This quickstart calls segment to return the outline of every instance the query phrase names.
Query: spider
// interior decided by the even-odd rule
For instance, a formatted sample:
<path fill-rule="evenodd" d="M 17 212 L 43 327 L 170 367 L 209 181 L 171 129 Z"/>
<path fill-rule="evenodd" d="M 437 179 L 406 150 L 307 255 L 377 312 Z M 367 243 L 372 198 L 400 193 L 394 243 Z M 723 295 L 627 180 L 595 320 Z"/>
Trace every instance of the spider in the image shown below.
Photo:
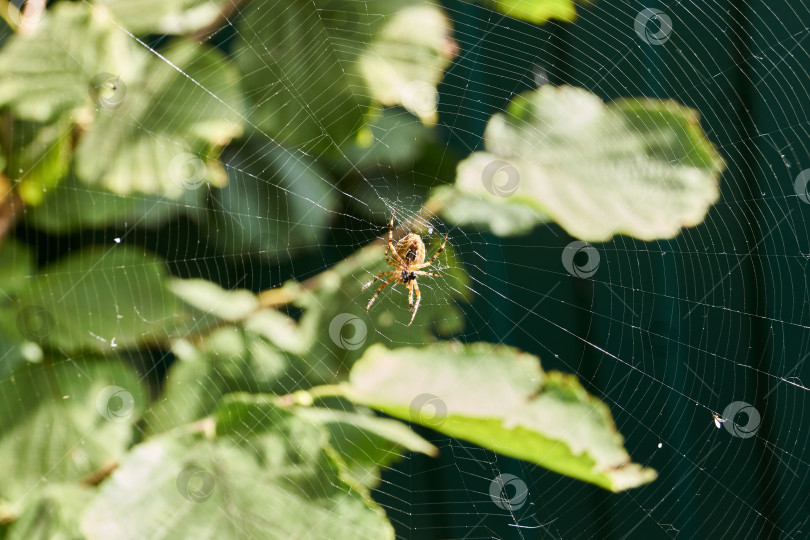
<path fill-rule="evenodd" d="M 419 234 L 409 233 L 394 244 L 393 239 L 394 209 L 389 226 L 389 238 L 385 253 L 386 262 L 395 269 L 378 274 L 370 281 L 363 286 L 361 290 L 364 291 L 376 281 L 380 279 L 386 278 L 384 282 L 377 290 L 367 305 L 367 312 L 385 287 L 393 282 L 401 283 L 409 289 L 409 308 L 412 313 L 409 325 L 413 322 L 421 301 L 421 295 L 417 280 L 418 276 L 442 277 L 438 274 L 426 272 L 419 269 L 432 265 L 433 261 L 444 251 L 448 236 L 446 235 L 442 244 L 438 250 L 428 262 L 424 262 L 425 258 L 425 245 Z M 414 289 L 416 293 L 416 302 L 413 301 Z"/>

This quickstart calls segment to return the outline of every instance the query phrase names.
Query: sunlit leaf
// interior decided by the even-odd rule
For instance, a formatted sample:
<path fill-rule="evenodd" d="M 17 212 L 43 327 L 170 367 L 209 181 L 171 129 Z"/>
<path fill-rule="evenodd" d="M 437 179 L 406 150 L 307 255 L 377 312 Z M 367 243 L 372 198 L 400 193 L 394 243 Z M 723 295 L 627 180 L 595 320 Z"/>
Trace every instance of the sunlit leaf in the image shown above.
<path fill-rule="evenodd" d="M 72 152 L 72 124 L 65 119 L 49 125 L 26 122 L 15 123 L 13 141 L 10 146 L 10 161 L 5 174 L 17 184 L 17 190 L 22 200 L 29 205 L 39 205 L 43 200 L 62 180 L 68 173 Z"/>
<path fill-rule="evenodd" d="M 95 493 L 94 489 L 75 483 L 44 484 L 42 491 L 38 492 L 31 497 L 21 514 L 12 522 L 5 537 L 6 540 L 23 540 L 36 539 L 63 540 L 73 540 L 81 537 L 79 529 L 79 521 L 82 513 L 91 500 Z"/>
<path fill-rule="evenodd" d="M 197 31 L 210 25 L 219 19 L 228 5 L 225 1 L 195 0 L 101 0 L 97 3 L 106 6 L 123 27 L 130 32 L 137 34 L 149 33 L 154 34 L 181 35 Z"/>
<path fill-rule="evenodd" d="M 528 233 L 538 224 L 548 222 L 549 218 L 532 206 L 520 200 L 510 197 L 485 198 L 479 195 L 460 190 L 450 186 L 440 186 L 433 191 L 432 196 L 435 201 L 440 201 L 443 217 L 452 223 L 490 231 L 499 236 L 507 236 Z"/>
<path fill-rule="evenodd" d="M 480 198 L 482 205 L 524 205 L 535 211 L 538 222 L 553 219 L 573 236 L 589 241 L 605 241 L 618 233 L 646 240 L 675 237 L 682 228 L 701 224 L 710 206 L 719 199 L 718 177 L 725 164 L 700 129 L 695 111 L 672 102 L 643 99 L 625 99 L 606 105 L 596 96 L 584 90 L 568 87 L 555 88 L 547 85 L 518 96 L 504 112 L 492 116 L 485 133 L 486 151 L 474 153 L 459 165 L 456 186 L 462 193 Z M 474 215 L 476 206 L 470 205 L 470 214 L 466 216 L 456 210 L 450 214 L 456 223 L 479 223 L 482 215 L 490 215 L 490 224 L 505 235 L 526 231 L 525 212 L 512 219 L 490 210 Z"/>
<path fill-rule="evenodd" d="M 576 20 L 577 16 L 576 6 L 574 0 L 488 0 L 496 10 L 509 16 L 537 24 L 541 24 L 553 19 L 555 19 L 566 22 L 572 22 Z"/>
<path fill-rule="evenodd" d="M 220 148 L 242 132 L 241 102 L 236 71 L 216 48 L 180 39 L 162 53 L 166 60 L 152 56 L 146 68 L 148 76 L 129 80 L 121 79 L 127 86 L 115 107 L 102 107 L 95 121 L 82 136 L 76 150 L 76 174 L 86 184 L 99 184 L 118 194 L 129 194 L 134 192 L 162 194 L 172 198 L 180 198 L 186 190 L 196 190 L 205 185 L 223 186 L 228 180 L 223 167 L 216 159 Z"/>
<path fill-rule="evenodd" d="M 244 325 L 246 329 L 266 338 L 276 347 L 281 350 L 299 354 L 306 352 L 308 347 L 300 327 L 294 319 L 278 311 L 266 308 L 251 315 Z"/>
<path fill-rule="evenodd" d="M 332 149 L 349 141 L 365 124 L 364 116 L 374 104 L 402 105 L 427 123 L 436 122 L 436 86 L 455 53 L 448 20 L 436 5 L 425 0 L 373 0 L 369 1 L 343 0 L 290 1 L 266 0 L 251 3 L 239 27 L 235 56 L 244 76 L 244 88 L 253 105 L 250 118 L 264 131 L 279 141 L 308 151 Z M 267 12 L 275 15 L 260 20 Z"/>
<path fill-rule="evenodd" d="M 213 439 L 195 435 L 166 435 L 136 446 L 109 479 L 102 484 L 99 494 L 82 519 L 82 530 L 90 539 L 207 537 L 232 538 L 393 539 L 394 533 L 382 509 L 368 497 L 341 480 L 327 446 L 328 437 L 322 430 L 277 407 L 263 406 L 256 408 L 248 401 L 237 398 L 225 402 L 216 414 L 216 434 Z M 256 409 L 262 414 L 250 414 Z"/>
<path fill-rule="evenodd" d="M 353 366 L 346 397 L 396 417 L 424 425 L 451 436 L 469 441 L 502 454 L 533 462 L 553 471 L 601 486 L 612 491 L 620 491 L 650 482 L 657 476 L 654 471 L 631 462 L 607 406 L 586 392 L 575 377 L 557 372 L 544 372 L 537 358 L 508 347 L 482 343 L 467 345 L 442 343 L 422 348 L 403 348 L 391 350 L 375 345 Z"/>
<path fill-rule="evenodd" d="M 46 122 L 54 120 L 63 112 L 96 106 L 91 100 L 90 89 L 92 79 L 100 73 L 112 73 L 126 81 L 140 78 L 147 57 L 130 37 L 115 26 L 108 13 L 87 3 L 60 2 L 49 9 L 43 23 L 34 33 L 25 35 L 15 34 L 0 50 L 0 107 L 10 106 L 18 119 Z"/>
<path fill-rule="evenodd" d="M 258 306 L 258 302 L 255 296 L 249 291 L 244 289 L 232 290 L 225 290 L 212 282 L 200 279 L 174 279 L 169 283 L 169 287 L 172 292 L 184 301 L 197 309 L 227 321 L 237 321 L 243 319 L 249 314 L 256 310 Z"/>
<path fill-rule="evenodd" d="M 456 53 L 456 46 L 450 37 L 451 29 L 448 19 L 431 2 L 413 2 L 409 5 L 399 1 L 403 6 L 386 19 L 377 35 L 372 38 L 366 51 L 361 54 L 359 68 L 374 98 L 384 105 L 401 105 L 428 125 L 434 125 L 437 119 L 438 95 L 436 87 L 442 79 L 444 70 Z M 419 32 L 414 32 L 414 28 L 419 28 Z M 373 3 L 371 9 L 376 7 Z"/>

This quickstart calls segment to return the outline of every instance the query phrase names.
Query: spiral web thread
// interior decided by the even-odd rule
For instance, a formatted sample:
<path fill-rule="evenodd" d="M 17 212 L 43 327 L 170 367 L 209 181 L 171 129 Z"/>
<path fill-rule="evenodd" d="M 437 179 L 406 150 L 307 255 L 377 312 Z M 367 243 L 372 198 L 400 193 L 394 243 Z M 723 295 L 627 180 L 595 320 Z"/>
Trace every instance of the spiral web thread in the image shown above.
<path fill-rule="evenodd" d="M 325 210 L 343 229 L 337 244 L 329 232 L 312 225 L 320 241 L 299 248 L 321 258 L 322 264 L 298 274 L 290 263 L 296 252 L 271 265 L 272 287 L 292 278 L 303 281 L 377 238 L 387 235 L 386 221 L 395 209 L 398 224 L 413 223 L 428 243 L 428 257 L 446 232 L 471 281 L 468 286 L 451 277 L 420 279 L 423 309 L 435 306 L 438 288 L 471 295 L 471 303 L 457 303 L 468 315 L 459 340 L 511 343 L 539 356 L 545 366 L 576 374 L 589 391 L 609 405 L 634 460 L 659 470 L 659 479 L 648 486 L 616 495 L 594 494 L 593 488 L 457 440 L 431 436 L 443 456 L 438 463 L 414 454 L 384 469 L 383 482 L 376 495 L 400 534 L 407 537 L 515 538 L 601 536 L 614 529 L 630 537 L 643 533 L 666 537 L 682 534 L 801 537 L 808 532 L 807 488 L 803 480 L 810 472 L 807 423 L 810 320 L 805 272 L 810 254 L 810 234 L 803 218 L 810 210 L 807 100 L 810 9 L 803 1 L 781 9 L 689 2 L 655 10 L 631 2 L 602 2 L 580 8 L 580 22 L 568 29 L 560 24 L 534 28 L 479 5 L 447 3 L 461 55 L 446 72 L 440 100 L 440 120 L 436 132 L 445 148 L 438 165 L 481 147 L 480 132 L 488 115 L 503 109 L 514 94 L 547 82 L 579 85 L 604 97 L 643 96 L 671 98 L 701 111 L 702 125 L 729 165 L 721 186 L 722 196 L 701 226 L 687 229 L 675 240 L 643 243 L 623 236 L 591 247 L 576 244 L 556 225 L 541 226 L 531 235 L 503 239 L 446 223 L 437 215 L 419 214 L 421 196 L 438 184 L 439 171 L 405 173 L 402 168 L 375 177 L 355 170 L 365 185 L 363 197 L 324 178 L 323 190 L 352 202 L 338 209 L 324 208 L 322 201 L 277 185 L 290 197 L 283 202 Z M 188 256 L 179 248 L 171 267 L 184 275 L 201 275 L 216 267 L 216 253 Z M 257 149 L 242 162 L 259 159 L 275 142 L 237 110 L 230 110 L 246 124 Z M 407 325 L 407 293 L 397 285 L 384 291 L 398 308 L 393 325 Z M 231 180 L 271 181 L 222 158 Z M 227 266 L 222 281 L 238 288 L 254 284 Z M 142 48 L 169 63 L 165 56 L 126 29 L 120 28 Z M 252 30 L 229 14 L 226 29 L 240 35 Z M 240 254 L 249 262 L 264 255 L 260 249 L 246 244 Z M 111 253 L 139 224 L 134 222 L 108 248 Z M 484 77 L 472 81 L 464 70 L 472 61 Z M 279 15 L 269 10 L 252 21 L 257 27 Z M 435 270 L 445 274 L 456 267 L 440 257 Z M 482 114 L 480 101 L 501 103 L 496 109 Z M 175 68 L 212 97 L 219 97 L 179 68 Z M 385 333 L 370 322 L 367 329 L 400 346 Z M 360 294 L 358 282 L 357 306 L 364 306 L 371 294 Z M 274 215 L 250 215 L 273 224 Z M 503 53 L 515 55 L 513 64 L 503 62 Z M 757 332 L 768 337 L 763 344 L 751 336 Z M 154 205 L 181 204 L 167 198 Z"/>

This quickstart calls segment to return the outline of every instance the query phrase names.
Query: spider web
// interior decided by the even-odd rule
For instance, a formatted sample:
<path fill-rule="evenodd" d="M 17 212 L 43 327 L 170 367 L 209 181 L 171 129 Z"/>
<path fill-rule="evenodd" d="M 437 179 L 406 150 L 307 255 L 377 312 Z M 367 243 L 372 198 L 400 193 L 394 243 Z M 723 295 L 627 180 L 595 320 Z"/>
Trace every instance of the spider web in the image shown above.
<path fill-rule="evenodd" d="M 605 0 L 580 7 L 578 23 L 535 26 L 506 17 L 483 4 L 447 0 L 442 6 L 452 21 L 460 52 L 439 86 L 439 124 L 430 131 L 414 116 L 399 109 L 397 130 L 414 129 L 415 137 L 388 142 L 395 129 L 378 125 L 373 148 L 407 154 L 398 167 L 363 151 L 367 166 L 335 167 L 317 184 L 303 188 L 268 178 L 255 168 L 278 143 L 259 129 L 250 113 L 230 110 L 248 126 L 246 150 L 221 156 L 235 198 L 251 198 L 257 186 L 270 185 L 284 193 L 269 212 L 246 205 L 234 211 L 248 219 L 229 241 L 237 253 L 226 256 L 199 238 L 225 230 L 224 225 L 197 232 L 173 222 L 148 230 L 129 222 L 111 238 L 79 238 L 109 249 L 150 238 L 178 277 L 205 276 L 229 288 L 265 289 L 315 277 L 364 245 L 387 235 L 387 221 L 396 209 L 397 239 L 410 230 L 422 234 L 431 257 L 446 233 L 451 257 L 439 256 L 434 267 L 442 278 L 419 278 L 423 303 L 413 325 L 431 330 L 463 311 L 466 320 L 454 339 L 509 344 L 540 356 L 544 367 L 576 374 L 589 391 L 608 404 L 633 460 L 660 471 L 655 483 L 616 495 L 454 439 L 418 429 L 440 449 L 439 459 L 410 453 L 383 469 L 382 482 L 374 494 L 402 538 L 725 537 L 805 537 L 808 530 L 808 434 L 810 321 L 806 272 L 810 249 L 804 217 L 810 209 L 803 172 L 810 164 L 807 144 L 810 12 L 805 2 L 766 5 L 725 2 L 681 2 L 651 7 L 635 2 Z M 451 180 L 456 161 L 479 148 L 486 120 L 520 92 L 543 84 L 582 86 L 608 100 L 622 96 L 672 98 L 701 112 L 701 124 L 728 164 L 721 185 L 722 197 L 701 224 L 668 241 L 643 242 L 622 236 L 594 246 L 599 263 L 587 279 L 565 267 L 562 254 L 573 239 L 556 225 L 541 225 L 529 235 L 505 238 L 454 225 L 421 208 L 430 190 Z M 408 345 L 388 330 L 408 324 L 407 291 L 399 285 L 385 289 L 364 324 L 368 332 L 391 347 Z M 236 5 L 221 28 L 196 38 L 228 49 L 228 39 L 247 38 L 282 15 L 268 10 L 241 26 Z M 267 228 L 296 231 L 294 245 L 271 252 L 256 240 Z M 323 154 L 295 147 L 268 164 L 297 164 L 306 169 Z M 158 45 L 123 27 L 120 31 L 145 51 L 169 63 Z M 203 211 L 209 207 L 160 199 L 153 205 Z M 87 186 L 74 188 L 98 195 L 98 205 L 111 204 L 112 195 Z M 227 103 L 183 69 L 172 66 L 221 104 Z M 352 308 L 363 309 L 373 291 L 360 292 L 361 280 Z M 57 251 L 75 250 L 77 238 L 57 241 Z M 301 89 L 280 81 L 296 102 L 303 100 Z M 584 254 L 572 263 L 581 270 L 594 261 Z M 144 378 L 158 378 L 160 369 L 146 366 Z M 214 212 L 234 212 L 222 199 Z M 326 221 L 309 220 L 309 212 L 327 215 Z M 713 412 L 725 418 L 719 430 L 713 422 Z M 341 149 L 341 156 L 351 163 L 357 156 Z M 381 270 L 365 264 L 368 277 Z M 13 411 L 12 396 L 3 404 Z"/>

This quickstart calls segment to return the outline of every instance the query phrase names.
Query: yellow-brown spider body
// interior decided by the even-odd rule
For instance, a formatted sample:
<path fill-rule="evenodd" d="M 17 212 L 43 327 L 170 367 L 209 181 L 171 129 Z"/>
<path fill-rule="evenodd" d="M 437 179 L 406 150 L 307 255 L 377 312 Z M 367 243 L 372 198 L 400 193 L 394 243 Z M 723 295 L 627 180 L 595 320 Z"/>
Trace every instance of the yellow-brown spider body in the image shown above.
<path fill-rule="evenodd" d="M 410 233 L 399 240 L 395 246 L 396 253 L 405 261 L 412 264 L 421 264 L 424 262 L 425 254 L 425 246 L 420 235 L 414 233 Z"/>
<path fill-rule="evenodd" d="M 387 278 L 367 304 L 367 312 L 384 288 L 391 283 L 401 283 L 409 289 L 409 309 L 413 312 L 409 325 L 413 322 L 421 300 L 421 295 L 417 281 L 417 276 L 424 276 L 441 277 L 437 274 L 422 271 L 421 269 L 430 265 L 444 249 L 447 241 L 447 235 L 438 250 L 429 261 L 425 262 L 426 251 L 424 243 L 418 234 L 410 233 L 403 237 L 394 245 L 393 241 L 393 233 L 394 211 L 389 224 L 389 238 L 385 253 L 386 262 L 395 269 L 377 275 L 362 287 L 363 291 L 378 279 Z M 413 301 L 414 291 L 416 292 L 416 302 Z"/>

